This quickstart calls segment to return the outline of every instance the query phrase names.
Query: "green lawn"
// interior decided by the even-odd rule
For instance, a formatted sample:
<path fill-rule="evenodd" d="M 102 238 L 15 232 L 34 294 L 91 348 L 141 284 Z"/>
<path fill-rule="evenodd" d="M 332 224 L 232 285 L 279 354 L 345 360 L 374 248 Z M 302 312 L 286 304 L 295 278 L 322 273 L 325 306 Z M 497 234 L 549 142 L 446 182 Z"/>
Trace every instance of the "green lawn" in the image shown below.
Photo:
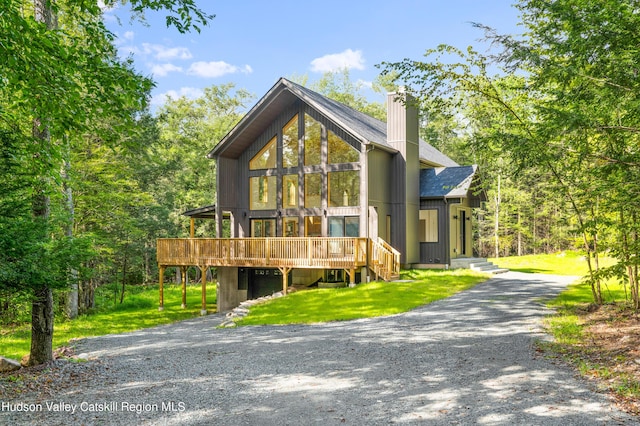
<path fill-rule="evenodd" d="M 401 278 L 412 282 L 375 282 L 359 285 L 353 288 L 321 289 L 305 290 L 252 307 L 249 314 L 245 318 L 238 320 L 237 325 L 291 324 L 296 323 L 311 323 L 346 320 L 394 314 L 408 311 L 416 307 L 444 298 L 471 287 L 487 279 L 487 275 L 464 270 L 450 271 L 426 270 L 404 270 Z"/>
<path fill-rule="evenodd" d="M 102 302 L 110 306 L 102 306 L 99 311 L 90 315 L 84 315 L 72 321 L 66 321 L 57 317 L 54 326 L 54 348 L 67 345 L 71 339 L 132 331 L 195 317 L 200 315 L 201 303 L 201 284 L 187 286 L 187 309 L 181 309 L 181 287 L 177 285 L 165 285 L 164 290 L 165 308 L 162 312 L 158 310 L 158 303 L 159 297 L 158 286 L 132 287 L 126 290 L 133 293 L 126 296 L 123 304 L 114 304 L 113 300 Z M 22 324 L 15 326 L 2 328 L 0 332 L 0 355 L 19 360 L 30 351 L 30 324 Z M 207 305 L 210 311 L 215 311 L 216 295 L 216 285 L 210 282 L 207 286 Z"/>
<path fill-rule="evenodd" d="M 585 257 L 576 252 L 568 251 L 555 254 L 527 255 L 523 256 L 516 256 L 488 259 L 500 267 L 520 272 L 562 275 L 570 275 L 583 276 L 588 274 L 588 266 Z M 606 257 L 601 259 L 600 264 L 603 266 L 610 266 L 614 260 Z"/>

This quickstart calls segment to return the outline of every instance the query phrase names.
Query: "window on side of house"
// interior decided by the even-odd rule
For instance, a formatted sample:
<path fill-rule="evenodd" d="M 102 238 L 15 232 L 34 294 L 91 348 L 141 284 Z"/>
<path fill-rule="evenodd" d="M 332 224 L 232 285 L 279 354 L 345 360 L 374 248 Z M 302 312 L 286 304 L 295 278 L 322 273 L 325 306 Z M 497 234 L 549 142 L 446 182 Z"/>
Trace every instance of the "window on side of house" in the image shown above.
<path fill-rule="evenodd" d="M 276 176 L 259 176 L 250 178 L 250 210 L 267 210 L 276 209 Z"/>
<path fill-rule="evenodd" d="M 322 218 L 319 216 L 306 216 L 305 219 L 305 237 L 322 237 Z"/>
<path fill-rule="evenodd" d="M 276 237 L 276 223 L 275 219 L 251 219 L 251 236 L 256 238 L 265 237 Z"/>
<path fill-rule="evenodd" d="M 321 149 L 322 129 L 320 123 L 307 114 L 305 114 L 304 145 L 304 165 L 308 166 L 313 165 L 321 165 Z"/>
<path fill-rule="evenodd" d="M 338 172 L 328 172 L 329 207 L 340 207 L 359 206 L 359 195 L 360 186 L 359 171 L 342 171 Z"/>
<path fill-rule="evenodd" d="M 328 218 L 329 234 L 330 237 L 359 237 L 359 217 L 355 216 L 333 216 Z"/>
<path fill-rule="evenodd" d="M 306 174 L 304 177 L 304 208 L 318 208 L 322 206 L 321 202 L 322 200 L 322 175 L 318 173 L 312 174 Z"/>
<path fill-rule="evenodd" d="M 294 208 L 298 207 L 298 175 L 284 175 L 282 179 L 283 208 Z"/>
<path fill-rule="evenodd" d="M 299 221 L 298 217 L 284 217 L 283 220 L 283 232 L 285 237 L 299 237 Z"/>
<path fill-rule="evenodd" d="M 327 135 L 328 143 L 328 164 L 359 162 L 359 152 L 347 142 L 330 131 L 329 130 Z"/>
<path fill-rule="evenodd" d="M 438 209 L 429 209 L 427 210 L 420 210 L 419 215 L 419 230 L 420 242 L 438 242 Z"/>
<path fill-rule="evenodd" d="M 274 136 L 249 162 L 249 170 L 259 170 L 266 169 L 275 168 L 277 163 L 277 155 L 276 151 L 277 147 L 277 137 Z"/>
<path fill-rule="evenodd" d="M 299 135 L 298 115 L 297 114 L 283 127 L 282 131 L 283 149 L 282 164 L 283 168 L 298 167 L 298 157 Z"/>

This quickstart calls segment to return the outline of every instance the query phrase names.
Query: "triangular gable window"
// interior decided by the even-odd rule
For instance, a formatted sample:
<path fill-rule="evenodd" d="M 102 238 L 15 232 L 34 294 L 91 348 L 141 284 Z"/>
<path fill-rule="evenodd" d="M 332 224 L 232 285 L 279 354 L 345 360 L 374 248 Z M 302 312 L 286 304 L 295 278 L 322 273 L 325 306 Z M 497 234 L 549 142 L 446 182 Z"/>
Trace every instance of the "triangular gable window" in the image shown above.
<path fill-rule="evenodd" d="M 359 153 L 356 149 L 341 138 L 330 131 L 328 131 L 328 160 L 329 164 L 359 162 Z"/>
<path fill-rule="evenodd" d="M 276 167 L 276 149 L 277 145 L 276 142 L 277 138 L 275 136 L 267 143 L 265 147 L 261 150 L 250 160 L 249 165 L 250 170 L 256 170 L 274 168 Z"/>

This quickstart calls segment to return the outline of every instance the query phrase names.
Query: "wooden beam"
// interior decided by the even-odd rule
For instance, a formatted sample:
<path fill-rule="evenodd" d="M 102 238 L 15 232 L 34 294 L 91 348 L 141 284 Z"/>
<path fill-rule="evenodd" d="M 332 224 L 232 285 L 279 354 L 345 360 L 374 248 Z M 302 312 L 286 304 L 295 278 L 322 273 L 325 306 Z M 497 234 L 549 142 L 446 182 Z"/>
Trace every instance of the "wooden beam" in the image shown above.
<path fill-rule="evenodd" d="M 348 274 L 349 278 L 349 286 L 351 287 L 355 286 L 355 269 L 353 268 L 349 268 L 351 269 L 345 269 L 345 272 Z"/>
<path fill-rule="evenodd" d="M 190 219 L 190 238 L 194 238 L 195 234 L 195 220 L 192 216 Z"/>
<path fill-rule="evenodd" d="M 278 267 L 279 271 L 282 273 L 283 279 L 283 295 L 286 295 L 288 291 L 288 273 L 294 268 L 286 267 Z"/>
<path fill-rule="evenodd" d="M 164 272 L 166 267 L 162 265 L 159 265 L 159 311 L 163 311 L 164 309 L 164 303 L 163 284 Z"/>
<path fill-rule="evenodd" d="M 201 269 L 201 273 L 202 277 L 201 282 L 202 288 L 201 303 L 202 301 L 201 310 L 201 315 L 207 315 L 206 296 L 206 275 L 208 267 L 209 266 L 205 266 L 201 265 L 200 267 Z"/>

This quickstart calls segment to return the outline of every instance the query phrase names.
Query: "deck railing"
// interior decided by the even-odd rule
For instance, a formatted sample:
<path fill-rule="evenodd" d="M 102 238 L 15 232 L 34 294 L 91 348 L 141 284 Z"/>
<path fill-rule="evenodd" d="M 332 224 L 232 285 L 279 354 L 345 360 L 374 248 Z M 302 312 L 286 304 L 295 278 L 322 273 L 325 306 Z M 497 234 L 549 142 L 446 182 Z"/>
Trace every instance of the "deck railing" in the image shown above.
<path fill-rule="evenodd" d="M 400 253 L 386 242 L 380 238 L 371 241 L 370 258 L 369 265 L 371 270 L 377 275 L 388 281 L 392 278 L 400 275 Z"/>
<path fill-rule="evenodd" d="M 229 238 L 225 239 L 211 238 L 177 238 L 157 240 L 157 260 L 160 266 L 223 266 L 312 268 L 323 269 L 353 269 L 375 263 L 375 273 L 385 279 L 399 272 L 399 253 L 388 245 L 362 238 L 310 237 L 275 237 L 271 238 Z M 369 262 L 366 260 L 369 253 Z"/>

